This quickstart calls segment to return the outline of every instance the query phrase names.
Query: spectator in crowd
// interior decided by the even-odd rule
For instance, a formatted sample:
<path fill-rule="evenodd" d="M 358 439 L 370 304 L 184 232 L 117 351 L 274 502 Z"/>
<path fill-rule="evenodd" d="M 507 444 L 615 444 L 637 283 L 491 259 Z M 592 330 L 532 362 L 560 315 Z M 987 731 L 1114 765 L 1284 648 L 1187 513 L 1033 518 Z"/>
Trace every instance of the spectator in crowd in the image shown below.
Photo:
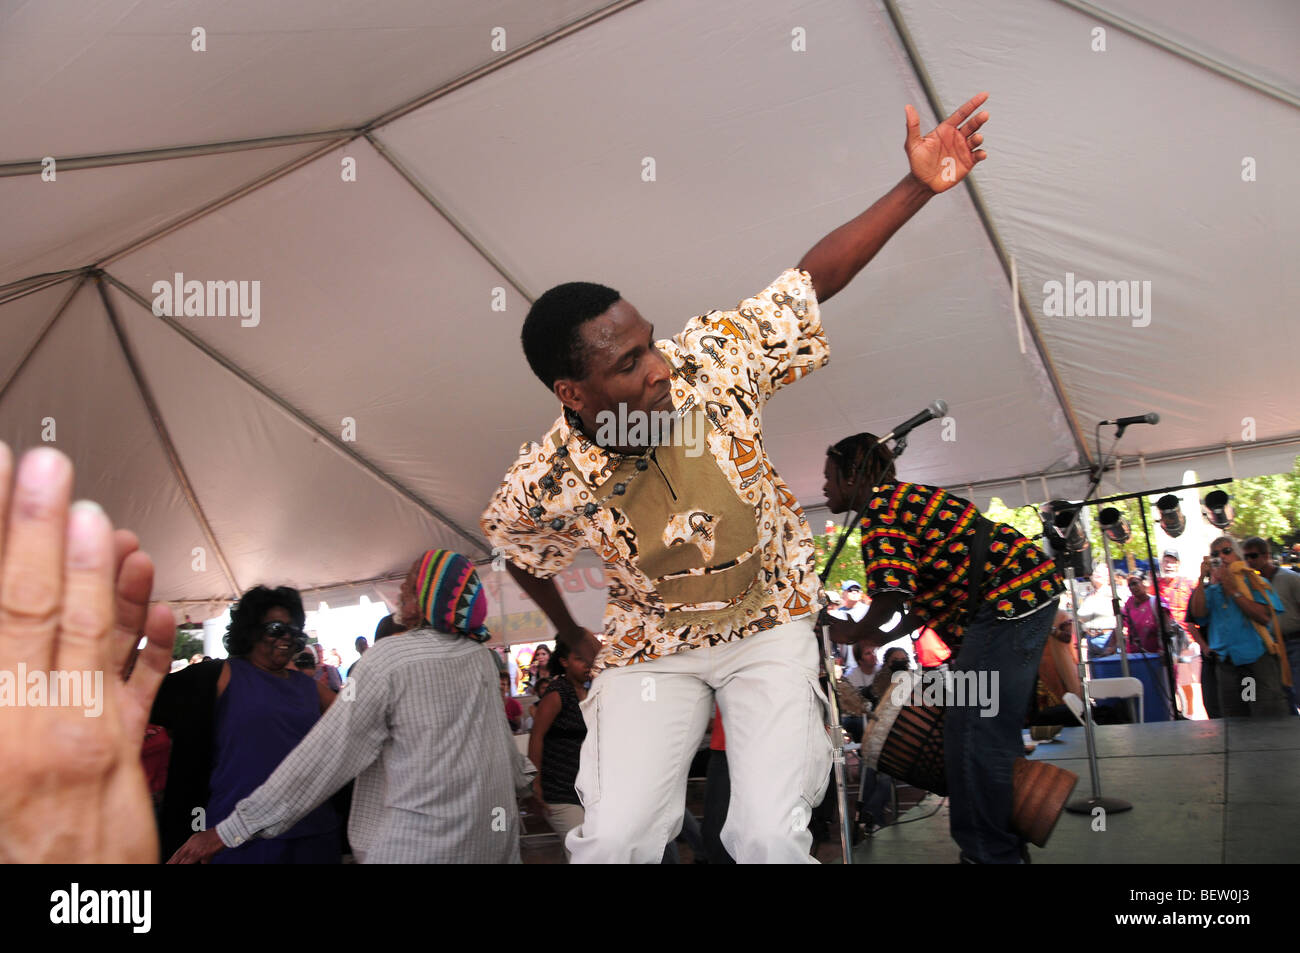
<path fill-rule="evenodd" d="M 1209 647 L 1219 658 L 1217 675 L 1219 704 L 1223 716 L 1279 716 L 1288 714 L 1288 705 L 1283 690 L 1285 653 L 1273 613 L 1280 613 L 1283 607 L 1266 580 L 1251 571 L 1240 558 L 1236 543 L 1227 537 L 1220 537 L 1211 543 L 1210 555 L 1202 561 L 1200 577 L 1189 604 L 1189 611 L 1200 625 L 1207 627 Z"/>
<path fill-rule="evenodd" d="M 340 653 L 337 648 L 330 648 L 326 654 L 326 663 L 335 668 L 335 670 L 341 672 L 342 666 L 342 658 Z"/>
<path fill-rule="evenodd" d="M 225 851 L 284 831 L 354 776 L 356 780 L 348 837 L 358 863 L 519 863 L 519 816 L 515 795 L 529 790 L 532 771 L 518 751 L 502 713 L 498 671 L 487 646 L 487 599 L 475 569 L 465 556 L 443 550 L 428 550 L 412 564 L 401 590 L 401 621 L 416 628 L 397 639 L 385 639 L 375 645 L 348 688 L 349 701 L 335 705 L 262 786 L 241 801 L 214 828 L 194 835 L 170 862 L 200 862 Z"/>
<path fill-rule="evenodd" d="M 1113 592 L 1109 583 L 1109 575 L 1106 563 L 1098 563 L 1091 576 L 1092 592 L 1079 602 L 1078 616 L 1085 629 L 1085 634 L 1090 645 L 1090 657 L 1113 654 L 1117 649 L 1114 644 L 1114 635 L 1117 625 Z"/>
<path fill-rule="evenodd" d="M 525 689 L 540 700 L 551 677 L 550 666 L 551 650 L 545 645 L 538 645 L 534 651 L 528 669 L 528 677 Z"/>
<path fill-rule="evenodd" d="M 350 678 L 353 670 L 360 659 L 370 647 L 368 642 L 364 636 L 358 636 L 354 641 L 354 647 L 358 657 L 347 670 L 346 677 Z"/>
<path fill-rule="evenodd" d="M 1278 616 L 1278 620 L 1285 646 L 1287 660 L 1293 677 L 1300 665 L 1300 574 L 1275 564 L 1268 543 L 1260 537 L 1250 537 L 1242 542 L 1243 559 L 1249 567 L 1261 574 L 1269 583 L 1284 608 Z M 1286 686 L 1289 701 L 1293 708 L 1297 707 L 1297 693 L 1293 685 Z"/>
<path fill-rule="evenodd" d="M 499 672 L 499 678 L 506 717 L 512 731 L 516 733 L 520 731 L 522 720 L 522 707 L 518 701 L 511 696 L 510 687 L 510 678 L 508 672 Z"/>
<path fill-rule="evenodd" d="M 243 594 L 231 611 L 231 620 L 224 641 L 230 658 L 197 664 L 165 679 L 149 720 L 168 729 L 174 743 L 163 802 L 161 836 L 164 856 L 169 856 L 192 835 L 196 816 L 209 823 L 226 816 L 240 800 L 261 785 L 310 731 L 335 698 L 328 688 L 287 666 L 303 647 L 305 614 L 299 593 L 291 588 L 257 586 Z M 275 838 L 245 844 L 215 860 L 219 863 L 338 863 L 338 817 L 327 804 L 282 829 Z"/>
<path fill-rule="evenodd" d="M 1160 595 L 1167 605 L 1171 619 L 1182 628 L 1183 636 L 1180 644 L 1174 647 L 1181 654 L 1192 639 L 1187 612 L 1192 586 L 1188 579 L 1180 575 L 1180 557 L 1178 551 L 1170 549 L 1165 551 L 1161 556 L 1159 585 Z"/>
<path fill-rule="evenodd" d="M 1076 725 L 1077 721 L 1064 702 L 1066 694 L 1071 693 L 1082 699 L 1083 694 L 1078 677 L 1077 652 L 1074 646 L 1071 613 L 1058 609 L 1053 627 L 1040 662 L 1034 708 L 1029 719 L 1031 725 Z"/>
<path fill-rule="evenodd" d="M 1157 608 L 1157 598 L 1147 592 L 1145 575 L 1137 571 L 1128 577 L 1130 596 L 1121 611 L 1126 635 L 1126 651 L 1130 654 L 1145 653 L 1160 654 L 1163 649 L 1161 634 L 1161 616 Z"/>
<path fill-rule="evenodd" d="M 529 747 L 529 759 L 539 773 L 533 783 L 535 794 L 552 829 L 565 841 L 569 831 L 579 826 L 583 819 L 583 808 L 575 787 L 581 749 L 588 730 L 579 704 L 588 696 L 586 684 L 590 678 L 591 661 L 572 651 L 569 645 L 559 642 L 549 661 L 551 680 L 536 709 Z M 569 848 L 565 843 L 565 858 L 570 858 Z"/>
<path fill-rule="evenodd" d="M 392 635 L 400 634 L 402 632 L 407 631 L 406 627 L 397 622 L 393 613 L 381 619 L 377 625 L 374 636 L 374 640 L 376 643 L 382 639 Z"/>
<path fill-rule="evenodd" d="M 868 605 L 864 604 L 861 584 L 854 580 L 846 580 L 841 585 L 841 594 L 839 610 L 842 614 L 835 616 L 839 618 L 846 618 L 856 622 L 860 620 L 867 613 Z"/>

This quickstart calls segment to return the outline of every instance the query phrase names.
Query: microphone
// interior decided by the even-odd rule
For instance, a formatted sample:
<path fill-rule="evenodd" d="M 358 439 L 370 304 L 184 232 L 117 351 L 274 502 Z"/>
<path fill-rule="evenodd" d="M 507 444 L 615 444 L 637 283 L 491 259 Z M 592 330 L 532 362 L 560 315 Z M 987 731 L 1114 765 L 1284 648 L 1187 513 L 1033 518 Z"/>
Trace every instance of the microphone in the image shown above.
<path fill-rule="evenodd" d="M 890 432 L 879 438 L 879 443 L 883 444 L 890 439 L 900 440 L 914 429 L 927 421 L 945 416 L 948 409 L 947 402 L 941 399 L 936 399 L 927 408 L 896 427 Z"/>
<path fill-rule="evenodd" d="M 1130 416 L 1109 420 L 1101 420 L 1098 425 L 1117 425 L 1123 429 L 1130 425 L 1143 424 L 1149 424 L 1153 425 L 1159 423 L 1160 418 L 1158 413 L 1151 412 L 1146 414 Z"/>

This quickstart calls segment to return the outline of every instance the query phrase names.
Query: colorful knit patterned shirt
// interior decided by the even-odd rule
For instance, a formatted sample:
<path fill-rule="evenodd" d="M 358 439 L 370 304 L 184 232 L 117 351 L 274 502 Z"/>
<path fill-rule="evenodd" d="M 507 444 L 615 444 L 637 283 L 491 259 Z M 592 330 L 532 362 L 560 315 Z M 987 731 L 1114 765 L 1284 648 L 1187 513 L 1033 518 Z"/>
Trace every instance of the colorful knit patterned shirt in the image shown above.
<path fill-rule="evenodd" d="M 969 621 L 966 610 L 971 556 L 978 511 L 973 504 L 936 487 L 901 482 L 875 487 L 864 509 L 861 526 L 863 559 L 867 579 L 866 590 L 871 598 L 885 592 L 902 592 L 911 604 L 911 610 L 955 646 Z M 1029 540 L 1007 524 L 995 524 L 989 540 L 981 601 L 990 604 L 1001 619 L 1015 619 L 1055 604 L 1064 587 L 1053 561 Z"/>

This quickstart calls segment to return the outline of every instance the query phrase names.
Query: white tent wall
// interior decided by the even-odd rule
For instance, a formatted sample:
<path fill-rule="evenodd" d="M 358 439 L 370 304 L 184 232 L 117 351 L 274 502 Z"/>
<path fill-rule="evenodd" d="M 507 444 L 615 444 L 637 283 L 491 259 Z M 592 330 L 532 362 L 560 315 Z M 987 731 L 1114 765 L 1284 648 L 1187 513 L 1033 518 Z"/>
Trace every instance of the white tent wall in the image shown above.
<path fill-rule="evenodd" d="M 18 450 L 40 443 L 46 416 L 78 468 L 78 494 L 101 500 L 117 523 L 135 529 L 159 562 L 157 596 L 206 612 L 254 582 L 299 585 L 317 602 L 393 595 L 408 561 L 429 545 L 487 557 L 477 518 L 522 443 L 539 438 L 559 410 L 522 359 L 517 334 L 530 300 L 558 281 L 589 279 L 615 286 L 667 337 L 702 310 L 730 307 L 794 264 L 821 235 L 859 212 L 904 175 L 902 104 L 915 103 L 926 127 L 980 88 L 989 90 L 988 161 L 957 191 L 935 198 L 824 311 L 832 364 L 774 399 L 765 414 L 768 451 L 819 530 L 824 447 L 853 431 L 885 431 L 938 396 L 949 401 L 951 420 L 917 430 L 899 468 L 904 477 L 1015 505 L 1083 492 L 1096 419 L 1157 410 L 1161 426 L 1130 428 L 1101 493 L 1177 484 L 1187 468 L 1204 478 L 1286 471 L 1300 448 L 1295 322 L 1298 185 L 1288 171 L 1300 146 L 1299 8 L 1282 0 L 1235 4 L 1116 1 L 1104 8 L 1072 0 L 884 0 L 578 2 L 353 0 L 328 5 L 235 3 L 0 3 L 0 219 L 0 318 L 0 435 Z M 260 282 L 258 325 L 230 316 L 152 316 L 153 285 L 182 273 L 187 280 Z M 1088 281 L 1151 281 L 1150 320 L 1046 314 L 1044 284 L 1069 274 Z M 96 267 L 140 378 L 132 377 L 93 273 L 15 377 L 13 373 L 74 288 L 73 280 L 15 298 L 29 275 Z M 280 136 L 312 140 L 206 155 L 231 141 Z M 1117 15 L 1193 51 L 1187 56 L 1115 25 Z M 41 181 L 40 158 L 63 160 L 56 182 Z M 181 157 L 141 162 L 140 150 L 179 148 Z M 191 50 L 193 27 L 207 29 L 207 52 Z M 154 394 L 160 426 L 152 420 L 140 386 Z M 1106 28 L 1106 52 L 1091 49 L 1096 27 Z M 1243 158 L 1256 160 L 1256 180 L 1242 181 Z M 314 154 L 266 185 L 258 179 Z M 1251 73 L 1264 91 L 1224 74 Z"/>

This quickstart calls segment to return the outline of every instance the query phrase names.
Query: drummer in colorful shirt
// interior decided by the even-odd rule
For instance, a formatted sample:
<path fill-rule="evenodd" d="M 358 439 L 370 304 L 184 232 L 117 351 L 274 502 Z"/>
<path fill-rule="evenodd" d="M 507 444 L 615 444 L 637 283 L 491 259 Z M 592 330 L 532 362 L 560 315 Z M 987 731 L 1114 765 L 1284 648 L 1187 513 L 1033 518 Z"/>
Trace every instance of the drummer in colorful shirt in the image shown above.
<path fill-rule="evenodd" d="M 1053 561 L 1012 526 L 987 522 L 986 555 L 972 619 L 969 598 L 972 556 L 981 515 L 972 503 L 935 487 L 898 481 L 891 452 L 871 434 L 863 433 L 844 439 L 829 450 L 824 470 L 826 500 L 832 513 L 861 512 L 862 554 L 871 608 L 860 622 L 832 621 L 832 640 L 857 645 L 860 654 L 926 624 L 942 632 L 955 653 L 953 672 L 976 672 L 976 680 L 987 680 L 977 695 L 991 700 L 987 710 L 963 697 L 944 712 L 944 754 L 951 809 L 951 833 L 967 863 L 1020 863 L 1025 857 L 1025 844 L 1011 829 L 1013 764 L 1023 753 L 1021 730 L 1031 699 L 1040 660 L 1063 586 Z M 886 634 L 878 626 L 904 610 L 904 619 Z"/>
<path fill-rule="evenodd" d="M 846 285 L 929 198 L 956 185 L 981 158 L 982 93 L 922 138 L 916 112 L 908 106 L 906 150 L 912 172 L 859 217 L 828 234 L 768 287 L 732 309 L 695 316 L 674 338 L 656 340 L 654 326 L 614 289 L 578 281 L 551 288 L 532 305 L 521 335 L 531 369 L 564 407 L 540 443 L 525 445 L 481 519 L 482 530 L 515 579 L 555 625 L 557 639 L 594 658 L 595 680 L 582 708 L 588 727 L 575 786 L 584 806 L 583 822 L 565 840 L 574 862 L 658 862 L 681 826 L 688 768 L 717 700 L 724 718 L 733 793 L 721 841 L 738 863 L 809 861 L 808 819 L 827 786 L 831 760 L 812 629 L 821 597 L 811 526 L 766 452 L 761 414 L 773 394 L 828 362 L 819 306 Z M 610 581 L 602 644 L 572 618 L 552 578 L 584 547 L 601 555 Z"/>

